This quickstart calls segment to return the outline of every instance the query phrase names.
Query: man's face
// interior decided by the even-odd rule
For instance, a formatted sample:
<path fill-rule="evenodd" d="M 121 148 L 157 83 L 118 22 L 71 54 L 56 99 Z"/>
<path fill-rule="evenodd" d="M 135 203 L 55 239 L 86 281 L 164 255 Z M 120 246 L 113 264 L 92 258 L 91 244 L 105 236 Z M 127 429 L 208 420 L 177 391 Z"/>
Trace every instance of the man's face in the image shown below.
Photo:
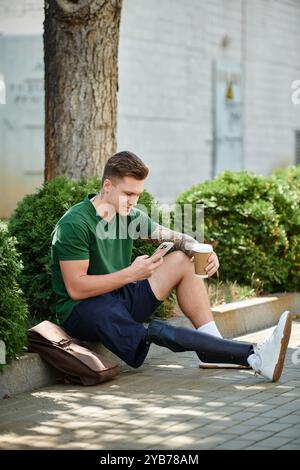
<path fill-rule="evenodd" d="M 120 215 L 128 215 L 132 207 L 137 204 L 138 199 L 140 195 L 144 188 L 144 180 L 138 180 L 130 176 L 126 176 L 121 179 L 117 179 L 113 181 L 107 179 L 104 181 L 103 188 L 105 192 L 105 199 L 109 204 L 113 205 L 117 213 L 120 213 Z"/>

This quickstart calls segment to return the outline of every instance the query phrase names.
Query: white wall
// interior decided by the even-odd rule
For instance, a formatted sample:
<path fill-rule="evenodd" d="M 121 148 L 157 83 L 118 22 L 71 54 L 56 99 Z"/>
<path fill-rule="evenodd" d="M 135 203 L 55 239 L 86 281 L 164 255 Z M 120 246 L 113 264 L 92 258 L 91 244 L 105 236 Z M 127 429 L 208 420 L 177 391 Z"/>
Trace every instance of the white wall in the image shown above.
<path fill-rule="evenodd" d="M 118 148 L 131 150 L 142 156 L 152 169 L 146 186 L 155 196 L 165 202 L 172 202 L 179 192 L 212 176 L 212 61 L 218 59 L 241 63 L 244 71 L 244 159 L 246 168 L 262 174 L 267 174 L 275 167 L 294 163 L 295 153 L 294 130 L 300 128 L 300 106 L 291 104 L 291 82 L 300 78 L 300 0 L 123 0 L 119 54 Z M 44 0 L 0 0 L 0 35 L 43 35 Z M 225 35 L 231 40 L 227 48 L 220 46 Z"/>
<path fill-rule="evenodd" d="M 6 85 L 6 104 L 0 106 L 0 217 L 9 217 L 15 208 L 18 201 L 22 199 L 26 194 L 33 192 L 43 183 L 44 177 L 44 101 L 43 42 L 42 38 L 43 26 L 43 0 L 0 0 L 0 73 L 4 74 Z"/>
<path fill-rule="evenodd" d="M 44 0 L 0 0 L 0 34 L 6 34 L 21 35 L 28 34 L 30 35 L 43 33 L 44 9 Z"/>
<path fill-rule="evenodd" d="M 295 163 L 295 129 L 300 129 L 300 105 L 293 105 L 291 101 L 291 85 L 293 81 L 300 78 L 300 0 L 253 0 L 247 3 L 247 40 L 246 63 L 246 94 L 245 147 L 246 167 L 258 173 L 267 174 L 275 167 L 280 167 Z"/>
<path fill-rule="evenodd" d="M 212 177 L 212 61 L 222 59 L 242 64 L 244 72 L 244 154 L 245 168 L 266 175 L 275 167 L 295 163 L 294 130 L 300 127 L 300 107 L 291 104 L 291 82 L 300 78 L 300 0 L 124 0 L 122 15 L 119 57 L 120 90 L 119 94 L 118 149 L 129 148 L 141 155 L 151 167 L 151 173 L 147 187 L 160 199 L 167 202 L 171 201 L 183 190 L 193 184 Z M 221 45 L 224 35 L 230 38 L 229 46 L 225 49 Z"/>

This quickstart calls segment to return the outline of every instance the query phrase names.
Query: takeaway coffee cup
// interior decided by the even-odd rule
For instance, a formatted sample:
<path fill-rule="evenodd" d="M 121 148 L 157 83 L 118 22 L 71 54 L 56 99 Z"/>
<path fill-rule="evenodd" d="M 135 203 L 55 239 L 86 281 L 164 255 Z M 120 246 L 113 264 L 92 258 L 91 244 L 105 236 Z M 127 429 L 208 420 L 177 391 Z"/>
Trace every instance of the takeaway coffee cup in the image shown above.
<path fill-rule="evenodd" d="M 207 265 L 208 259 L 210 255 L 213 251 L 213 247 L 211 245 L 202 243 L 198 243 L 194 248 L 193 246 L 194 258 L 195 274 L 199 277 L 203 278 L 207 278 L 208 276 L 206 273 L 205 269 Z"/>

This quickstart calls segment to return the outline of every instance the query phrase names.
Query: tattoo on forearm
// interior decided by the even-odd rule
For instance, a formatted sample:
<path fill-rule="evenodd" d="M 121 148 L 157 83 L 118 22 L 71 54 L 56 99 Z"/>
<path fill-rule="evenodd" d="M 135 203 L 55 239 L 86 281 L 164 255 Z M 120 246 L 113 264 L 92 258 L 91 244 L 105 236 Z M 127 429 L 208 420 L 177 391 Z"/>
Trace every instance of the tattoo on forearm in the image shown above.
<path fill-rule="evenodd" d="M 163 226 L 159 225 L 151 235 L 151 238 L 147 239 L 153 244 L 158 245 L 165 241 L 172 241 L 174 244 L 174 249 L 183 251 L 185 253 L 190 257 L 193 255 L 192 247 L 197 243 L 195 239 L 188 235 L 179 232 L 173 231 Z"/>

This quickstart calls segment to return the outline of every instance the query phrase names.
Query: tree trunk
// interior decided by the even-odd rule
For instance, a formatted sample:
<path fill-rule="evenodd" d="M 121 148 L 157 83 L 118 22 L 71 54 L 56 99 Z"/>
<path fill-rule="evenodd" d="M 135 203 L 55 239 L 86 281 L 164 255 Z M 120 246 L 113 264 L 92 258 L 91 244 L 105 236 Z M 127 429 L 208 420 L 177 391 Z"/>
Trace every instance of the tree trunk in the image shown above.
<path fill-rule="evenodd" d="M 45 66 L 45 180 L 49 180 L 60 174 L 75 179 L 100 175 L 106 161 L 116 150 L 116 126 L 118 79 L 117 61 L 118 55 L 119 26 L 122 0 L 45 0 L 44 46 Z"/>

